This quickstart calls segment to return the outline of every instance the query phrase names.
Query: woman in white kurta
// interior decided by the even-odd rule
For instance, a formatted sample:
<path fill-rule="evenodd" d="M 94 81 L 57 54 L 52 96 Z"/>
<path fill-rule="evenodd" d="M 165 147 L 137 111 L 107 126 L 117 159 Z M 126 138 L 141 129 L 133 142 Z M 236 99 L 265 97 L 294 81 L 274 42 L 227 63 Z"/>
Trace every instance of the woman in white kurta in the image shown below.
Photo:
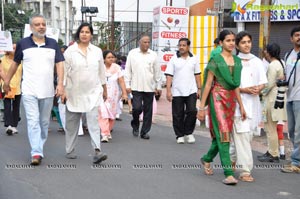
<path fill-rule="evenodd" d="M 77 30 L 75 37 L 76 42 L 66 50 L 64 54 L 65 58 L 65 76 L 66 108 L 66 154 L 66 158 L 73 159 L 77 158 L 77 157 L 74 151 L 78 136 L 77 134 L 79 127 L 79 123 L 82 113 L 86 113 L 88 127 L 91 138 L 92 147 L 95 151 L 93 158 L 93 163 L 97 164 L 106 159 L 108 156 L 100 151 L 100 130 L 97 119 L 98 117 L 98 108 L 103 101 L 103 97 L 105 100 L 107 95 L 105 76 L 105 71 L 102 53 L 101 49 L 90 43 L 93 36 L 93 29 L 91 25 L 87 23 L 82 23 Z"/>
<path fill-rule="evenodd" d="M 243 105 L 247 114 L 247 118 L 243 121 L 242 121 L 240 112 L 237 103 L 237 107 L 235 112 L 234 129 L 233 134 L 232 134 L 234 142 L 231 142 L 230 155 L 231 153 L 231 160 L 236 163 L 236 167 L 240 170 L 240 174 L 239 178 L 241 181 L 252 182 L 255 180 L 251 175 L 251 171 L 253 168 L 253 161 L 251 145 L 253 134 L 256 130 L 261 120 L 261 112 L 259 96 L 260 92 L 264 87 L 267 81 L 262 61 L 257 57 L 250 53 L 252 45 L 252 37 L 247 31 L 241 31 L 236 36 L 236 45 L 239 52 L 238 56 L 242 61 L 242 67 L 240 89 L 240 93 Z"/>
<path fill-rule="evenodd" d="M 123 76 L 123 74 L 119 65 L 115 63 L 116 57 L 115 52 L 108 50 L 103 52 L 103 57 L 105 65 L 105 73 L 107 89 L 107 94 L 108 92 L 107 99 L 101 105 L 99 109 L 99 122 L 101 130 L 102 139 L 100 140 L 103 142 L 107 142 L 112 138 L 110 133 L 113 128 L 115 121 L 117 113 L 118 104 L 120 100 L 120 91 L 119 87 L 121 87 L 122 93 L 122 98 L 127 101 L 127 95 L 126 88 Z"/>

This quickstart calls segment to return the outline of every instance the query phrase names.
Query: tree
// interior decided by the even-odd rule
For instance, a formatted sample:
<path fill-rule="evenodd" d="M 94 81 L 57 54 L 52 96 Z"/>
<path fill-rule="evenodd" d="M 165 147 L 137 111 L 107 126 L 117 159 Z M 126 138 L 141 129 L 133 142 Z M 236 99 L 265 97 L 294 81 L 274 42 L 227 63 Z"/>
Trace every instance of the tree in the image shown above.
<path fill-rule="evenodd" d="M 109 50 L 114 50 L 119 48 L 120 44 L 121 36 L 121 23 L 119 22 L 115 22 L 114 25 L 114 34 L 112 37 L 111 25 L 105 22 L 98 22 L 98 23 L 94 25 L 96 26 L 98 30 L 98 34 L 100 38 L 99 41 L 99 47 L 104 50 L 111 49 Z M 112 46 L 112 41 L 111 43 L 112 38 L 114 41 L 114 46 Z"/>
<path fill-rule="evenodd" d="M 60 46 L 61 48 L 64 44 L 63 40 L 59 38 L 58 41 L 59 48 Z"/>
<path fill-rule="evenodd" d="M 29 19 L 33 12 L 32 10 L 26 11 L 23 10 L 20 6 L 21 5 L 14 4 L 10 4 L 6 3 L 8 4 L 4 4 L 4 12 L 5 30 L 11 31 L 13 42 L 16 42 L 22 38 L 23 38 L 23 34 L 26 22 L 27 23 L 29 23 Z"/>

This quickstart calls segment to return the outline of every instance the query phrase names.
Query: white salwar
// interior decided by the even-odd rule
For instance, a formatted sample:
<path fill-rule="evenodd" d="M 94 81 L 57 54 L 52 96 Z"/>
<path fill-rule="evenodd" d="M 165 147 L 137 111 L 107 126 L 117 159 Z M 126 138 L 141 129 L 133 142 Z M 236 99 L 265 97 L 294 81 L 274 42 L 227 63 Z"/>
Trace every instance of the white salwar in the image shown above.
<path fill-rule="evenodd" d="M 250 175 L 253 168 L 253 159 L 251 147 L 251 142 L 253 137 L 253 133 L 256 131 L 261 120 L 261 106 L 260 101 L 258 95 L 253 95 L 245 93 L 241 93 L 241 97 L 243 105 L 247 115 L 247 119 L 243 121 L 241 119 L 241 115 L 240 110 L 238 104 L 237 105 L 235 115 L 234 126 L 232 135 L 233 139 L 230 146 L 230 151 L 231 161 L 236 163 L 236 168 L 240 170 L 240 176 Z M 252 54 L 245 54 L 241 53 L 238 55 L 242 60 L 242 64 L 243 66 L 241 74 L 241 81 L 240 88 L 245 88 L 249 87 L 262 85 L 267 83 L 267 79 L 263 64 L 261 60 Z"/>
<path fill-rule="evenodd" d="M 91 144 L 94 149 L 100 149 L 100 128 L 98 122 L 98 108 L 103 101 L 103 87 L 106 83 L 105 72 L 102 50 L 94 45 L 89 43 L 86 54 L 81 51 L 77 43 L 76 42 L 66 50 L 64 54 L 65 60 L 65 76 L 64 80 L 66 96 L 67 96 L 65 118 L 66 150 L 67 154 L 73 152 L 78 138 L 77 134 L 82 113 L 86 113 L 87 123 L 88 128 L 91 139 Z"/>

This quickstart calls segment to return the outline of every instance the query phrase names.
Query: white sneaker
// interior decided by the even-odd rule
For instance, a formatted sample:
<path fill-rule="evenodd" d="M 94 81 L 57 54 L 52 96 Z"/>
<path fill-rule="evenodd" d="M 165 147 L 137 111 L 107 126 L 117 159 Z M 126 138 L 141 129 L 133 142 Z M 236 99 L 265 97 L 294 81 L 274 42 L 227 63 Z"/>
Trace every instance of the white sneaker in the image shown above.
<path fill-rule="evenodd" d="M 191 135 L 187 135 L 186 138 L 187 142 L 191 144 L 195 143 L 195 139 L 194 135 L 190 134 Z"/>
<path fill-rule="evenodd" d="M 14 134 L 18 134 L 18 131 L 16 127 L 11 127 L 11 129 L 13 133 Z"/>
<path fill-rule="evenodd" d="M 185 142 L 184 137 L 178 137 L 177 140 L 177 144 L 184 144 Z"/>
<path fill-rule="evenodd" d="M 113 136 L 109 135 L 107 136 L 108 140 L 111 140 L 113 138 L 111 137 Z"/>
<path fill-rule="evenodd" d="M 103 136 L 101 140 L 101 142 L 103 142 L 107 143 L 109 141 L 107 136 Z"/>
<path fill-rule="evenodd" d="M 11 126 L 8 126 L 6 129 L 6 134 L 10 136 L 13 135 L 13 131 Z"/>

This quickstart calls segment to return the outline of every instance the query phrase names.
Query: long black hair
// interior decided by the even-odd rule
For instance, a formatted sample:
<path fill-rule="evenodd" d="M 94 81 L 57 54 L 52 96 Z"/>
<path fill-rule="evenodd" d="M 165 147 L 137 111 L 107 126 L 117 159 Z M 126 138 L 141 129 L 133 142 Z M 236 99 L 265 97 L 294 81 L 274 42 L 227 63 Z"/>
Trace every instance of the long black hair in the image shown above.
<path fill-rule="evenodd" d="M 281 60 L 280 55 L 280 46 L 276 43 L 271 43 L 273 44 L 268 44 L 266 47 L 267 53 L 272 57 L 278 60 L 281 64 L 284 69 L 284 66 Z"/>

